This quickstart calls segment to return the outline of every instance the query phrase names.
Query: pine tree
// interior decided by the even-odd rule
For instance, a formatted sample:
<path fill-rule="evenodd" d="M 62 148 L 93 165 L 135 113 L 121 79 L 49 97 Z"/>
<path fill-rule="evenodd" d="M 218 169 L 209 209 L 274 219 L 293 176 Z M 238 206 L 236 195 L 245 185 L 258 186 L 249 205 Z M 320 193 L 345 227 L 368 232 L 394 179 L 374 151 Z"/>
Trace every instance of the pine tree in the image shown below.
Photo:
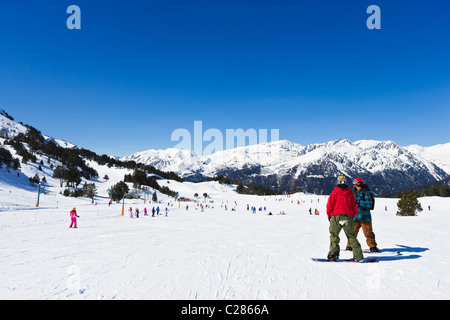
<path fill-rule="evenodd" d="M 33 178 L 29 178 L 29 181 L 33 184 L 38 184 L 40 182 L 40 178 L 38 174 L 36 174 Z"/>
<path fill-rule="evenodd" d="M 447 186 L 443 185 L 444 186 L 439 187 L 438 192 L 439 190 L 439 196 L 442 197 L 448 197 L 449 195 L 449 188 Z"/>
<path fill-rule="evenodd" d="M 86 197 L 91 199 L 93 203 L 94 199 L 94 198 L 97 194 L 97 190 L 95 184 L 96 183 L 85 183 L 83 187 L 83 192 Z"/>
<path fill-rule="evenodd" d="M 158 201 L 156 191 L 153 193 L 152 200 L 153 202 L 157 202 Z"/>
<path fill-rule="evenodd" d="M 411 191 L 404 192 L 401 198 L 398 202 L 397 204 L 398 208 L 397 215 L 404 216 L 416 216 L 418 211 L 419 212 L 423 211 L 423 210 L 420 203 L 417 198 L 417 193 L 414 191 L 409 190 Z"/>
<path fill-rule="evenodd" d="M 112 200 L 117 202 L 121 201 L 125 194 L 129 192 L 129 190 L 128 186 L 125 182 L 121 181 L 118 182 L 118 183 L 114 185 L 111 189 L 108 190 L 108 192 Z"/>
<path fill-rule="evenodd" d="M 241 183 L 239 183 L 236 189 L 236 192 L 240 194 L 244 194 L 246 190 L 245 189 L 244 185 Z"/>

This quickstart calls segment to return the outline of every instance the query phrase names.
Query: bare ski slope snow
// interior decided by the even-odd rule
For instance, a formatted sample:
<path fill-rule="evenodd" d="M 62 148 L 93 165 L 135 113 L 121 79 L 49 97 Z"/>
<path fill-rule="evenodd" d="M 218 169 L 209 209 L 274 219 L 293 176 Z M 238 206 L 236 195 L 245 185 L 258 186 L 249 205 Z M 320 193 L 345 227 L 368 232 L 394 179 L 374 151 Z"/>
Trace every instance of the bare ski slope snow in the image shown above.
<path fill-rule="evenodd" d="M 160 194 L 161 203 L 144 204 L 143 200 L 126 200 L 125 206 L 141 209 L 139 219 L 121 215 L 121 205 L 115 203 L 109 208 L 105 190 L 100 185 L 96 206 L 87 199 L 65 198 L 56 192 L 41 196 L 41 208 L 34 207 L 36 193 L 0 183 L 1 202 L 13 204 L 19 198 L 23 200 L 20 206 L 3 205 L 0 216 L 0 299 L 448 299 L 450 295 L 450 248 L 448 237 L 450 198 L 420 198 L 424 211 L 415 217 L 400 217 L 395 215 L 397 199 L 377 199 L 373 217 L 374 230 L 379 247 L 387 252 L 377 264 L 337 263 L 317 263 L 310 261 L 310 257 L 326 257 L 329 244 L 328 223 L 325 212 L 326 196 L 300 194 L 272 197 L 241 195 L 235 193 L 233 186 L 221 185 L 216 182 L 192 183 L 160 180 L 182 196 L 191 198 L 198 192 L 204 211 L 193 202 L 178 203 Z M 76 206 L 79 216 L 77 229 L 69 229 L 69 210 Z M 143 215 L 144 206 L 149 210 L 159 204 L 162 215 L 152 217 Z M 256 215 L 247 210 L 247 205 L 257 207 Z M 309 214 L 309 208 L 320 210 L 318 216 Z M 363 247 L 367 249 L 362 232 L 358 237 Z M 342 232 L 341 249 L 345 247 L 346 237 Z M 341 258 L 350 258 L 352 253 L 342 252 Z M 206 192 L 210 197 L 204 202 L 202 194 Z M 403 255 L 395 256 L 394 251 L 400 251 Z M 166 206 L 170 210 L 165 217 Z M 265 206 L 267 211 L 258 211 Z"/>

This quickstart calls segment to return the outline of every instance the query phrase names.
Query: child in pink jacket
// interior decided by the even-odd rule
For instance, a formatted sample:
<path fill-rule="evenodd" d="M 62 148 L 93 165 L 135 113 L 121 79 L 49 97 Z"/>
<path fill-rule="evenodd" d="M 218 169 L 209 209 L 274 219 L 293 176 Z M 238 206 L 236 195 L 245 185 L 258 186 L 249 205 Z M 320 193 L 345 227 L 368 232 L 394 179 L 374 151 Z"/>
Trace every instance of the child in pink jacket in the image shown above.
<path fill-rule="evenodd" d="M 70 212 L 71 222 L 70 227 L 71 229 L 73 225 L 75 229 L 76 227 L 77 229 L 77 222 L 76 218 L 80 216 L 77 215 L 76 208 L 73 208 L 72 212 L 71 210 Z"/>

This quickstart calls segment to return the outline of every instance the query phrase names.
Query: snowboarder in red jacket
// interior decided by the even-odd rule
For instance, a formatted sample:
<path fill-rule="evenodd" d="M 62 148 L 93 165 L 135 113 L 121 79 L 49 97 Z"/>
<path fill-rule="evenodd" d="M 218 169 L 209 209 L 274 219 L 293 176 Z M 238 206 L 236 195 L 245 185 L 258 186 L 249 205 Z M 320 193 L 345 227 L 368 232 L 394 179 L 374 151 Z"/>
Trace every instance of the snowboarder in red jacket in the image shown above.
<path fill-rule="evenodd" d="M 364 260 L 360 244 L 356 238 L 354 227 L 354 218 L 358 212 L 355 198 L 352 191 L 347 185 L 345 176 L 339 176 L 337 180 L 337 185 L 329 197 L 326 208 L 327 215 L 330 222 L 329 230 L 330 232 L 330 249 L 327 258 L 330 261 L 338 261 L 340 250 L 339 243 L 340 241 L 339 234 L 343 228 L 347 238 L 353 249 L 353 259 L 358 262 Z"/>

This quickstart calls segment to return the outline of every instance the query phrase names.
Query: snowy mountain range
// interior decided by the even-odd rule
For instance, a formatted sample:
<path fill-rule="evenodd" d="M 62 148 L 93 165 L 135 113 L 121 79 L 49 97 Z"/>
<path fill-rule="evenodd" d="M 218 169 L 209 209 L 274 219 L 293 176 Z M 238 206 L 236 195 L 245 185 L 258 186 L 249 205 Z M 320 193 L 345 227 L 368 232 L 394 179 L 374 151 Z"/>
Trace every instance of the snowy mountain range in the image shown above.
<path fill-rule="evenodd" d="M 218 175 L 283 191 L 306 189 L 311 192 L 315 191 L 328 193 L 332 190 L 337 175 L 343 174 L 350 178 L 361 177 L 369 183 L 377 194 L 395 192 L 419 185 L 441 180 L 450 176 L 450 143 L 429 147 L 412 146 L 402 147 L 391 141 L 362 140 L 354 142 L 345 139 L 316 144 L 310 144 L 305 146 L 284 140 L 220 151 L 208 156 L 197 156 L 193 151 L 176 149 L 156 150 L 148 150 L 124 157 L 120 160 L 132 160 L 154 166 L 159 170 L 172 171 L 189 181 L 194 181 Z"/>
<path fill-rule="evenodd" d="M 171 171 L 188 181 L 197 181 L 221 175 L 231 179 L 262 186 L 281 191 L 302 190 L 312 192 L 323 192 L 328 194 L 334 188 L 336 175 L 345 174 L 350 180 L 357 176 L 364 179 L 376 194 L 391 193 L 442 180 L 450 177 L 450 143 L 427 147 L 415 145 L 403 147 L 391 141 L 362 140 L 353 142 L 345 139 L 304 146 L 284 140 L 220 151 L 208 156 L 198 156 L 193 151 L 170 148 L 163 150 L 148 150 L 121 158 L 122 161 L 132 160 L 152 166 L 162 171 Z M 6 114 L 0 114 L 0 142 L 13 137 L 28 130 L 28 127 L 16 122 Z M 79 148 L 75 145 L 66 141 L 49 137 L 44 135 L 44 139 L 64 148 Z"/>

